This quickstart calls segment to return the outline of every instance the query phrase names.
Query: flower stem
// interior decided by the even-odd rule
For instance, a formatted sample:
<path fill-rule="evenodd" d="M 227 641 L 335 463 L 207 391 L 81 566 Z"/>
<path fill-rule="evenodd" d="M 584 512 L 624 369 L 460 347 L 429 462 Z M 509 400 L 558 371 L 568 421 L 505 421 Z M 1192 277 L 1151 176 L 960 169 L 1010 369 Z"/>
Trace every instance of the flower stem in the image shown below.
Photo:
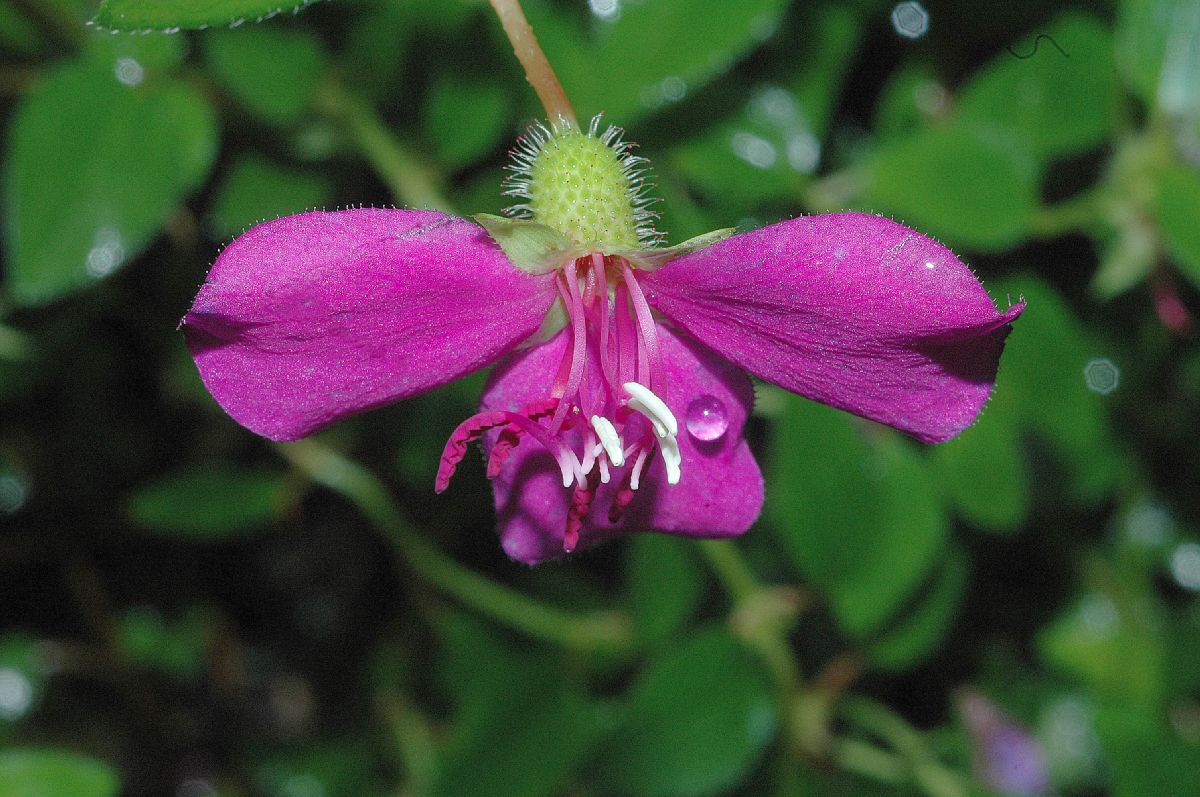
<path fill-rule="evenodd" d="M 388 187 L 397 202 L 408 207 L 452 211 L 451 204 L 442 193 L 437 175 L 428 165 L 428 161 L 412 151 L 393 136 L 370 104 L 352 93 L 339 83 L 331 81 L 323 85 L 314 100 L 316 109 L 342 126 L 348 135 Z"/>
<path fill-rule="evenodd" d="M 405 565 L 418 576 L 464 605 L 527 635 L 560 644 L 570 649 L 593 653 L 624 653 L 631 649 L 634 638 L 625 618 L 611 611 L 582 616 L 547 606 L 461 566 L 421 537 L 404 516 L 383 484 L 365 468 L 315 441 L 305 440 L 276 446 L 278 453 L 314 481 L 338 493 L 355 505 L 392 544 Z"/>
<path fill-rule="evenodd" d="M 533 31 L 525 17 L 517 0 L 489 0 L 497 15 L 518 59 L 525 71 L 527 80 L 536 92 L 546 112 L 548 120 L 552 126 L 563 124 L 573 127 L 578 126 L 573 108 L 550 64 L 540 47 Z"/>

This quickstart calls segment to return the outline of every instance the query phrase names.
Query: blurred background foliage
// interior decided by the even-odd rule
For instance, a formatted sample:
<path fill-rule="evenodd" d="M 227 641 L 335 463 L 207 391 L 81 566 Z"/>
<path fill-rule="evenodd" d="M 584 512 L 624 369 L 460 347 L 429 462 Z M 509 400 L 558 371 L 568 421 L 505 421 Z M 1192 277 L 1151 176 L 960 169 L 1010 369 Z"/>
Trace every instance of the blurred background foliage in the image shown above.
<path fill-rule="evenodd" d="M 3 275 L 0 314 L 0 797 L 477 795 L 481 797 L 781 795 L 1196 795 L 1200 760 L 1200 365 L 1192 314 L 1200 305 L 1200 5 L 1194 1 L 834 3 L 775 0 L 525 0 L 526 12 L 582 117 L 604 111 L 654 162 L 662 223 L 672 243 L 712 229 L 850 207 L 884 213 L 938 237 L 971 263 L 1001 306 L 1021 295 L 1029 304 L 1009 342 L 996 391 L 978 424 L 935 449 L 762 385 L 750 439 L 767 472 L 767 513 L 737 544 L 635 536 L 533 571 L 505 560 L 494 537 L 489 488 L 477 461 L 436 501 L 430 486 L 444 437 L 473 407 L 481 376 L 342 424 L 312 442 L 275 448 L 227 419 L 201 388 L 176 326 L 219 247 L 254 222 L 313 207 L 392 204 L 497 213 L 506 150 L 539 109 L 483 0 L 335 0 L 279 10 L 276 0 L 0 0 L 0 97 L 3 109 Z"/>

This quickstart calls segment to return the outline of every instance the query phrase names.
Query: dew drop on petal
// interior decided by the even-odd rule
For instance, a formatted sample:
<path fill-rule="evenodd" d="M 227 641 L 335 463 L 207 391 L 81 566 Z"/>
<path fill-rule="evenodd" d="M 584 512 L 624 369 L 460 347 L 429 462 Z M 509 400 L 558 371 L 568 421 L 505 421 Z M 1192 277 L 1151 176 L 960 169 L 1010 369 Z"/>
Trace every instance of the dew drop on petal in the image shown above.
<path fill-rule="evenodd" d="M 718 399 L 710 395 L 702 395 L 691 402 L 688 407 L 686 413 L 685 425 L 690 435 L 701 442 L 712 442 L 721 438 L 725 433 L 729 424 L 727 411 L 725 405 Z"/>

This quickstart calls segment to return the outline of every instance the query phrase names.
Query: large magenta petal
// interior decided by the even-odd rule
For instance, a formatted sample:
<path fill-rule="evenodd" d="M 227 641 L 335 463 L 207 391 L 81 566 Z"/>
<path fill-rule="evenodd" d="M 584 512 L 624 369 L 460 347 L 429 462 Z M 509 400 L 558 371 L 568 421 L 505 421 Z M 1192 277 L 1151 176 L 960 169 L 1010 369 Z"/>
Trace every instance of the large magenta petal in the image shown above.
<path fill-rule="evenodd" d="M 738 235 L 676 259 L 657 271 L 638 274 L 649 302 L 705 344 L 760 377 L 801 395 L 901 429 L 926 442 L 941 442 L 971 425 L 991 391 L 1003 342 L 1024 305 L 1018 304 L 1001 315 L 974 274 L 944 246 L 898 223 L 871 214 L 847 213 L 799 218 Z"/>
<path fill-rule="evenodd" d="M 358 209 L 333 212 L 313 212 L 282 218 L 255 227 L 231 243 L 218 258 L 181 326 L 204 382 L 218 403 L 240 424 L 273 440 L 295 440 L 351 414 L 430 389 L 484 366 L 535 332 L 555 298 L 552 275 L 530 276 L 516 269 L 482 229 L 466 220 L 436 212 L 387 209 Z"/>
<path fill-rule="evenodd" d="M 669 486 L 660 455 L 654 457 L 634 499 L 619 522 L 610 523 L 607 516 L 619 483 L 629 466 L 612 469 L 612 482 L 599 488 L 578 547 L 589 547 L 623 533 L 653 531 L 700 537 L 729 537 L 744 533 L 757 518 L 763 502 L 763 479 L 741 432 L 753 402 L 753 389 L 744 373 L 696 341 L 658 325 L 664 370 L 668 380 L 664 399 L 680 421 L 681 481 Z M 493 482 L 501 542 L 509 557 L 531 565 L 562 556 L 570 489 L 563 488 L 557 464 L 535 441 L 524 438 Z M 483 409 L 517 410 L 545 396 L 569 338 L 565 330 L 549 342 L 516 356 L 495 369 L 482 400 Z M 686 432 L 687 409 L 694 399 L 708 396 L 721 403 L 728 425 L 723 436 L 704 444 Z"/>

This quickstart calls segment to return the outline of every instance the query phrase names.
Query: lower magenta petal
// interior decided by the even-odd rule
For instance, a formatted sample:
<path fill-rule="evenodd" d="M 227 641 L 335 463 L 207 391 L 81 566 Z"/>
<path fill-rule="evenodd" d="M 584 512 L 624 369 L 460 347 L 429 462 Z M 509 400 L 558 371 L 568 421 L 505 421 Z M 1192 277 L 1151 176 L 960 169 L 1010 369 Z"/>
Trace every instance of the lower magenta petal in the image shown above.
<path fill-rule="evenodd" d="M 1000 314 L 972 271 L 940 243 L 885 218 L 855 212 L 798 218 L 735 236 L 674 260 L 659 270 L 638 275 L 650 303 L 698 339 L 752 373 L 809 398 L 893 426 L 929 443 L 948 439 L 974 422 L 994 383 L 1003 342 L 1024 305 L 1019 304 Z"/>
<path fill-rule="evenodd" d="M 681 428 L 678 438 L 683 473 L 678 485 L 668 485 L 661 454 L 656 451 L 633 498 L 615 523 L 609 520 L 609 511 L 633 462 L 611 468 L 611 481 L 599 485 L 580 533 L 579 549 L 590 547 L 624 533 L 654 531 L 697 537 L 729 537 L 744 533 L 757 518 L 763 501 L 763 482 L 759 468 L 741 433 L 753 401 L 753 389 L 744 373 L 693 339 L 659 325 L 658 338 L 666 384 L 662 397 L 684 425 L 690 405 L 721 408 L 724 431 L 707 442 Z M 563 488 L 559 466 L 535 441 L 521 440 L 493 482 L 501 542 L 509 557 L 530 565 L 564 556 L 564 538 L 573 491 Z M 496 368 L 481 402 L 485 410 L 516 411 L 538 399 L 562 358 L 569 336 L 565 331 L 543 345 L 516 355 Z M 563 435 L 581 435 L 590 426 L 579 422 Z M 577 449 L 582 437 L 571 442 Z M 700 437 L 712 437 L 707 430 Z"/>
<path fill-rule="evenodd" d="M 530 276 L 513 267 L 483 229 L 468 221 L 436 212 L 389 209 L 355 209 L 335 212 L 313 212 L 282 218 L 256 226 L 231 243 L 218 258 L 181 326 L 203 380 L 214 398 L 235 420 L 257 433 L 277 441 L 298 439 L 351 414 L 425 391 L 482 367 L 535 333 L 555 297 L 552 275 Z"/>

